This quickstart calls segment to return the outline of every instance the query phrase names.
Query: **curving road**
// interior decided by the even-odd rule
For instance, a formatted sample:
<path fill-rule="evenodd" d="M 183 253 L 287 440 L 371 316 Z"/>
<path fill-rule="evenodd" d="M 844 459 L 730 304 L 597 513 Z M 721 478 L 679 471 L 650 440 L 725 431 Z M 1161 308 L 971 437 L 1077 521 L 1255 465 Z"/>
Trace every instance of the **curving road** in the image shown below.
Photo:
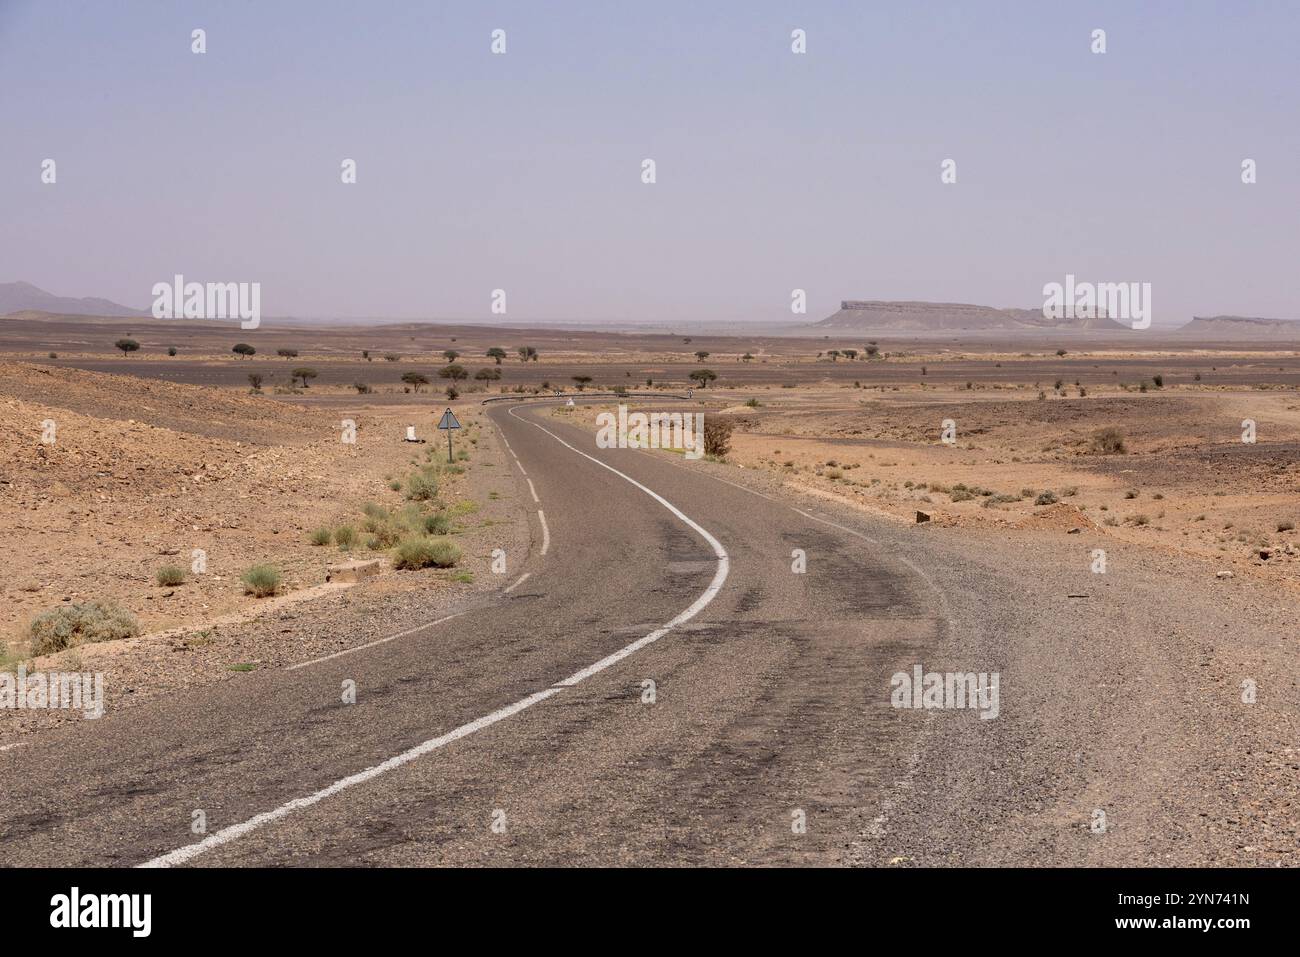
<path fill-rule="evenodd" d="M 1188 566 L 1110 541 L 1111 575 L 1089 574 L 1090 535 L 1018 536 L 890 525 L 832 505 L 802 505 L 729 468 L 663 453 L 595 449 L 592 433 L 555 420 L 544 405 L 490 407 L 532 528 L 529 556 L 515 556 L 504 588 L 427 625 L 317 661 L 255 674 L 36 736 L 31 744 L 1 752 L 0 860 L 7 865 L 319 865 L 1296 863 L 1294 752 L 1299 720 L 1284 693 L 1243 708 L 1237 686 L 1245 673 L 1267 690 L 1295 603 L 1241 581 L 1230 591 L 1187 590 Z M 985 722 L 974 712 L 891 708 L 890 676 L 922 663 L 927 669 L 1001 673 L 1001 715 Z M 340 687 L 356 681 L 357 703 L 342 705 Z M 1098 808 L 1108 815 L 1105 833 L 1089 828 Z M 196 809 L 208 819 L 204 835 L 190 831 Z M 806 555 L 806 573 L 792 571 L 795 549 Z"/>
<path fill-rule="evenodd" d="M 0 754 L 11 797 L 0 811 L 0 835 L 6 864 L 461 864 L 833 862 L 872 825 L 885 785 L 907 769 L 908 728 L 867 689 L 886 687 L 896 658 L 919 656 L 939 630 L 924 582 L 896 561 L 873 554 L 850 536 L 700 473 L 670 455 L 595 449 L 591 434 L 552 421 L 544 406 L 491 408 L 531 514 L 533 551 L 495 601 L 385 643 L 312 664 L 223 683 L 180 701 L 155 701 L 86 726 L 48 732 L 32 745 Z M 340 705 L 339 687 L 348 678 L 358 683 L 357 704 Z M 810 555 L 806 575 L 790 571 L 796 547 Z M 194 809 L 208 817 L 206 837 L 190 834 Z"/>

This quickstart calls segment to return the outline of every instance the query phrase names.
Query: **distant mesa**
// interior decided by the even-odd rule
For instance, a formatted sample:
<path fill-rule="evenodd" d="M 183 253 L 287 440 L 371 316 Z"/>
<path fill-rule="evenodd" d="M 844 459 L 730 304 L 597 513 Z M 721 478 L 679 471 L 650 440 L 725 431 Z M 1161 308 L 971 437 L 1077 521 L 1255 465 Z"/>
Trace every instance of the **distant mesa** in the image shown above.
<path fill-rule="evenodd" d="M 1196 317 L 1177 331 L 1179 335 L 1204 339 L 1300 339 L 1300 320 L 1219 315 L 1211 317 Z"/>
<path fill-rule="evenodd" d="M 973 304 L 906 301 L 844 300 L 839 310 L 827 318 L 812 324 L 813 328 L 864 333 L 895 334 L 914 334 L 983 331 L 990 332 L 1032 331 L 1073 331 L 1132 332 L 1131 326 L 1104 317 L 1079 319 L 1047 319 L 1040 310 L 1020 309 L 1001 309 Z"/>
<path fill-rule="evenodd" d="M 132 309 L 106 299 L 90 297 L 78 298 L 57 296 L 26 282 L 0 283 L 0 315 L 22 312 L 35 312 L 62 315 L 93 316 L 128 316 L 135 317 L 149 315 L 146 311 Z"/>

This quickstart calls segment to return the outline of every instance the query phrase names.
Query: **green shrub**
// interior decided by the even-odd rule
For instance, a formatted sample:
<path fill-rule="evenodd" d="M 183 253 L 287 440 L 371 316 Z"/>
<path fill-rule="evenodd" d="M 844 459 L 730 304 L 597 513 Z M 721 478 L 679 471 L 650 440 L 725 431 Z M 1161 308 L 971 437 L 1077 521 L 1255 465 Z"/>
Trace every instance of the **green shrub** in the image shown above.
<path fill-rule="evenodd" d="M 245 594 L 251 594 L 259 598 L 274 595 L 280 586 L 281 580 L 281 573 L 274 565 L 266 564 L 258 564 L 248 568 L 241 576 L 241 581 L 244 586 Z"/>
<path fill-rule="evenodd" d="M 1035 499 L 1034 504 L 1039 506 L 1057 503 L 1058 499 L 1055 493 L 1051 489 L 1042 491 Z"/>
<path fill-rule="evenodd" d="M 423 523 L 423 528 L 426 533 L 434 535 L 445 535 L 449 533 L 451 528 L 451 523 L 447 516 L 441 513 L 435 513 L 424 516 Z"/>
<path fill-rule="evenodd" d="M 432 469 L 426 467 L 408 476 L 406 482 L 406 497 L 414 501 L 427 501 L 436 497 L 438 490 L 438 485 L 435 473 Z"/>
<path fill-rule="evenodd" d="M 321 526 L 313 530 L 310 535 L 310 541 L 313 546 L 324 546 L 329 544 L 332 539 L 332 534 L 330 528 Z"/>
<path fill-rule="evenodd" d="M 167 565 L 158 569 L 155 576 L 157 584 L 161 586 L 178 586 L 184 584 L 187 579 L 187 575 L 186 570 L 182 567 L 174 565 Z"/>
<path fill-rule="evenodd" d="M 378 523 L 366 529 L 371 533 L 371 537 L 377 542 L 379 548 L 388 548 L 397 543 L 403 536 L 403 530 L 393 522 L 387 523 Z"/>
<path fill-rule="evenodd" d="M 350 549 L 355 542 L 356 538 L 356 531 L 351 525 L 343 525 L 335 529 L 333 534 L 334 540 L 336 545 L 343 549 Z"/>
<path fill-rule="evenodd" d="M 417 535 L 400 540 L 394 552 L 393 567 L 400 569 L 415 569 L 433 566 L 433 567 L 446 568 L 455 566 L 460 559 L 461 553 L 458 546 L 446 539 Z"/>
<path fill-rule="evenodd" d="M 122 639 L 136 636 L 139 632 L 138 624 L 130 612 L 111 602 L 91 601 L 60 606 L 39 614 L 30 624 L 31 654 L 35 656 L 49 654 L 82 644 Z"/>

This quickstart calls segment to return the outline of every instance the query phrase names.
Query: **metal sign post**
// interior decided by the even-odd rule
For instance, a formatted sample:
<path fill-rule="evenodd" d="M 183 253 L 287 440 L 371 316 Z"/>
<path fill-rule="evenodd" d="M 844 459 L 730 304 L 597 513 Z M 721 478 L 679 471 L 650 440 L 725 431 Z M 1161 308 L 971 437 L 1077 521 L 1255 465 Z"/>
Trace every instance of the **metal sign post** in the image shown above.
<path fill-rule="evenodd" d="M 449 407 L 445 411 L 437 427 L 440 430 L 446 430 L 448 438 L 448 462 L 453 463 L 452 450 L 452 430 L 461 428 L 460 424 Z"/>

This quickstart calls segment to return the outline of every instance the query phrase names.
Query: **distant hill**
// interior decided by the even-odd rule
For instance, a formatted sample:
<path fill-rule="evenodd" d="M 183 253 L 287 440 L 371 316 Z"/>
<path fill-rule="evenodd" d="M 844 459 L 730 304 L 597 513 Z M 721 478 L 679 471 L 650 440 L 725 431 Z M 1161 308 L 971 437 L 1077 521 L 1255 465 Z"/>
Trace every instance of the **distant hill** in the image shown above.
<path fill-rule="evenodd" d="M 1131 327 L 1107 318 L 1051 320 L 1044 317 L 1041 310 L 1005 309 L 962 303 L 941 303 L 917 301 L 849 301 L 842 301 L 840 310 L 827 318 L 812 324 L 812 329 L 887 334 L 913 334 L 979 331 L 998 332 L 1039 330 L 1046 331 L 1064 331 L 1131 332 Z"/>
<path fill-rule="evenodd" d="M 0 283 L 0 316 L 22 311 L 34 311 L 65 315 L 116 316 L 141 316 L 149 314 L 141 310 L 132 309 L 102 298 L 77 298 L 57 296 L 26 282 Z"/>
<path fill-rule="evenodd" d="M 1176 332 L 1181 337 L 1204 339 L 1279 339 L 1300 340 L 1300 321 L 1271 318 L 1258 318 L 1220 315 L 1211 317 L 1195 317 Z"/>

